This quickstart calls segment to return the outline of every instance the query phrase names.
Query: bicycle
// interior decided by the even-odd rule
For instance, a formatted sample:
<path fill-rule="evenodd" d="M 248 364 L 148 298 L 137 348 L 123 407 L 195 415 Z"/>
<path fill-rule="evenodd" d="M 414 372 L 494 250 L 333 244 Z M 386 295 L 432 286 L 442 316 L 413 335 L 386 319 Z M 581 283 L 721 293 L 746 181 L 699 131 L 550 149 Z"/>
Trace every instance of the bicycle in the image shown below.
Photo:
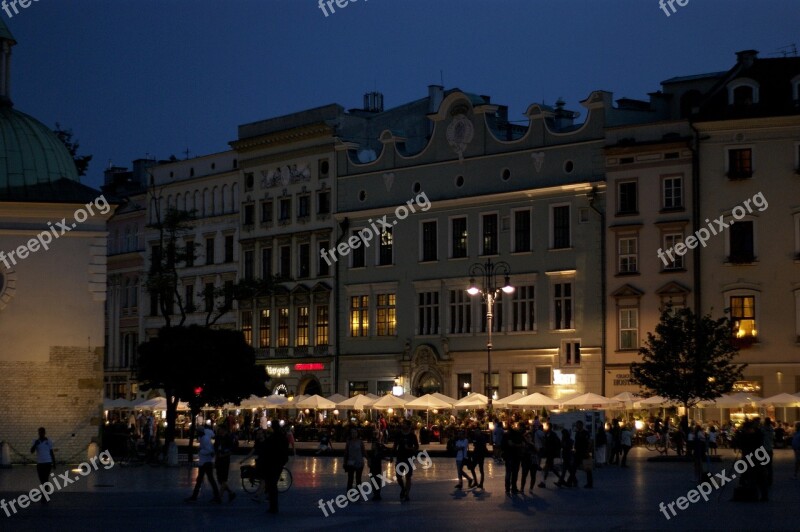
<path fill-rule="evenodd" d="M 255 493 L 259 490 L 262 480 L 258 477 L 254 462 L 240 465 L 240 471 L 242 487 L 245 492 L 250 494 Z M 291 488 L 293 482 L 293 478 L 290 470 L 284 466 L 282 470 L 277 484 L 278 492 L 283 493 L 287 491 Z"/>
<path fill-rule="evenodd" d="M 670 450 L 677 452 L 677 446 L 671 434 L 667 439 L 661 434 L 654 433 L 649 435 L 645 439 L 645 446 L 648 451 L 657 451 L 661 454 L 665 454 L 667 451 L 667 444 Z"/>

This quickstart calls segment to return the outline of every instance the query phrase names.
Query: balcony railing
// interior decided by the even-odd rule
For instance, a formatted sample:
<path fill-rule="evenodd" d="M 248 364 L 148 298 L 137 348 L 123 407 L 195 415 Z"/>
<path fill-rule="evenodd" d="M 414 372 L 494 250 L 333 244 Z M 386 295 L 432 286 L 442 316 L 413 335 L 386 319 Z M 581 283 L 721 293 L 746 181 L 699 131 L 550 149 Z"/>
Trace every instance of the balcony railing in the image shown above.
<path fill-rule="evenodd" d="M 273 358 L 287 358 L 317 356 L 329 356 L 331 351 L 331 345 L 320 345 L 316 346 L 275 347 L 259 348 L 255 348 L 256 360 L 265 360 Z"/>

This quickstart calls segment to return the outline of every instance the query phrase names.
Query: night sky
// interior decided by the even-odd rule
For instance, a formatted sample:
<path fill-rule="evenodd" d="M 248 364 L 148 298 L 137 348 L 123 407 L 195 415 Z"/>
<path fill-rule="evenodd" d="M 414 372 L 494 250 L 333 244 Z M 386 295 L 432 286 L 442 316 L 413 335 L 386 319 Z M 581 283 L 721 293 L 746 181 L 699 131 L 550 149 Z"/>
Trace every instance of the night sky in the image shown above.
<path fill-rule="evenodd" d="M 517 121 L 530 103 L 565 99 L 569 108 L 583 111 L 578 102 L 597 89 L 612 91 L 615 97 L 645 98 L 664 80 L 674 76 L 727 70 L 734 64 L 736 50 L 758 49 L 763 57 L 779 55 L 784 46 L 800 43 L 800 2 L 793 0 L 690 0 L 667 18 L 656 0 L 358 0 L 326 17 L 313 0 L 38 0 L 12 17 L 0 13 L 19 43 L 14 50 L 12 96 L 16 107 L 53 127 L 56 122 L 73 129 L 84 154 L 95 155 L 84 183 L 99 187 L 103 169 L 110 163 L 127 167 L 132 159 L 149 155 L 158 158 L 196 156 L 227 149 L 238 125 L 334 102 L 347 108 L 360 107 L 365 91 L 383 91 L 386 109 L 425 96 L 429 83 L 492 96 L 492 102 L 509 105 L 510 117 Z"/>

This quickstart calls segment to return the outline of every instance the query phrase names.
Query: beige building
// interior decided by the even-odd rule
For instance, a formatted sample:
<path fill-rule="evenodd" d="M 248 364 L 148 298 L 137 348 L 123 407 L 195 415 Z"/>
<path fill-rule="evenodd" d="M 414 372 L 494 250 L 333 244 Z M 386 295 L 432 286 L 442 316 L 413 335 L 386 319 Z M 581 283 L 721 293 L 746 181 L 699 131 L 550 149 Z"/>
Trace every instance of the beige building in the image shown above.
<path fill-rule="evenodd" d="M 0 439 L 10 445 L 10 459 L 15 462 L 31 460 L 29 449 L 39 426 L 44 426 L 59 452 L 58 461 L 77 461 L 85 459 L 88 443 L 97 438 L 102 413 L 103 375 L 103 315 L 106 296 L 106 221 L 114 210 L 99 192 L 80 184 L 75 165 L 67 149 L 46 125 L 14 108 L 9 96 L 11 51 L 16 42 L 4 23 L 0 21 L 0 119 L 4 133 L 0 141 L 0 304 L 0 401 L 8 415 L 0 430 Z"/>

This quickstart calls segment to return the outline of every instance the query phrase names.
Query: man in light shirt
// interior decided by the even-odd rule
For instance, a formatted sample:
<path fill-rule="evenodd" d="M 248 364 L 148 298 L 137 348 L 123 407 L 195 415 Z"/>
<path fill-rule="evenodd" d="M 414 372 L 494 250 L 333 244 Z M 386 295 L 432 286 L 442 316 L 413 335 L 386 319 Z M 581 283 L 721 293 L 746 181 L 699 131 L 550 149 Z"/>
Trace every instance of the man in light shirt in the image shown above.
<path fill-rule="evenodd" d="M 38 477 L 41 485 L 47 481 L 55 461 L 53 444 L 46 436 L 46 431 L 44 427 L 38 428 L 38 439 L 34 440 L 30 452 L 36 454 L 37 468 Z"/>

